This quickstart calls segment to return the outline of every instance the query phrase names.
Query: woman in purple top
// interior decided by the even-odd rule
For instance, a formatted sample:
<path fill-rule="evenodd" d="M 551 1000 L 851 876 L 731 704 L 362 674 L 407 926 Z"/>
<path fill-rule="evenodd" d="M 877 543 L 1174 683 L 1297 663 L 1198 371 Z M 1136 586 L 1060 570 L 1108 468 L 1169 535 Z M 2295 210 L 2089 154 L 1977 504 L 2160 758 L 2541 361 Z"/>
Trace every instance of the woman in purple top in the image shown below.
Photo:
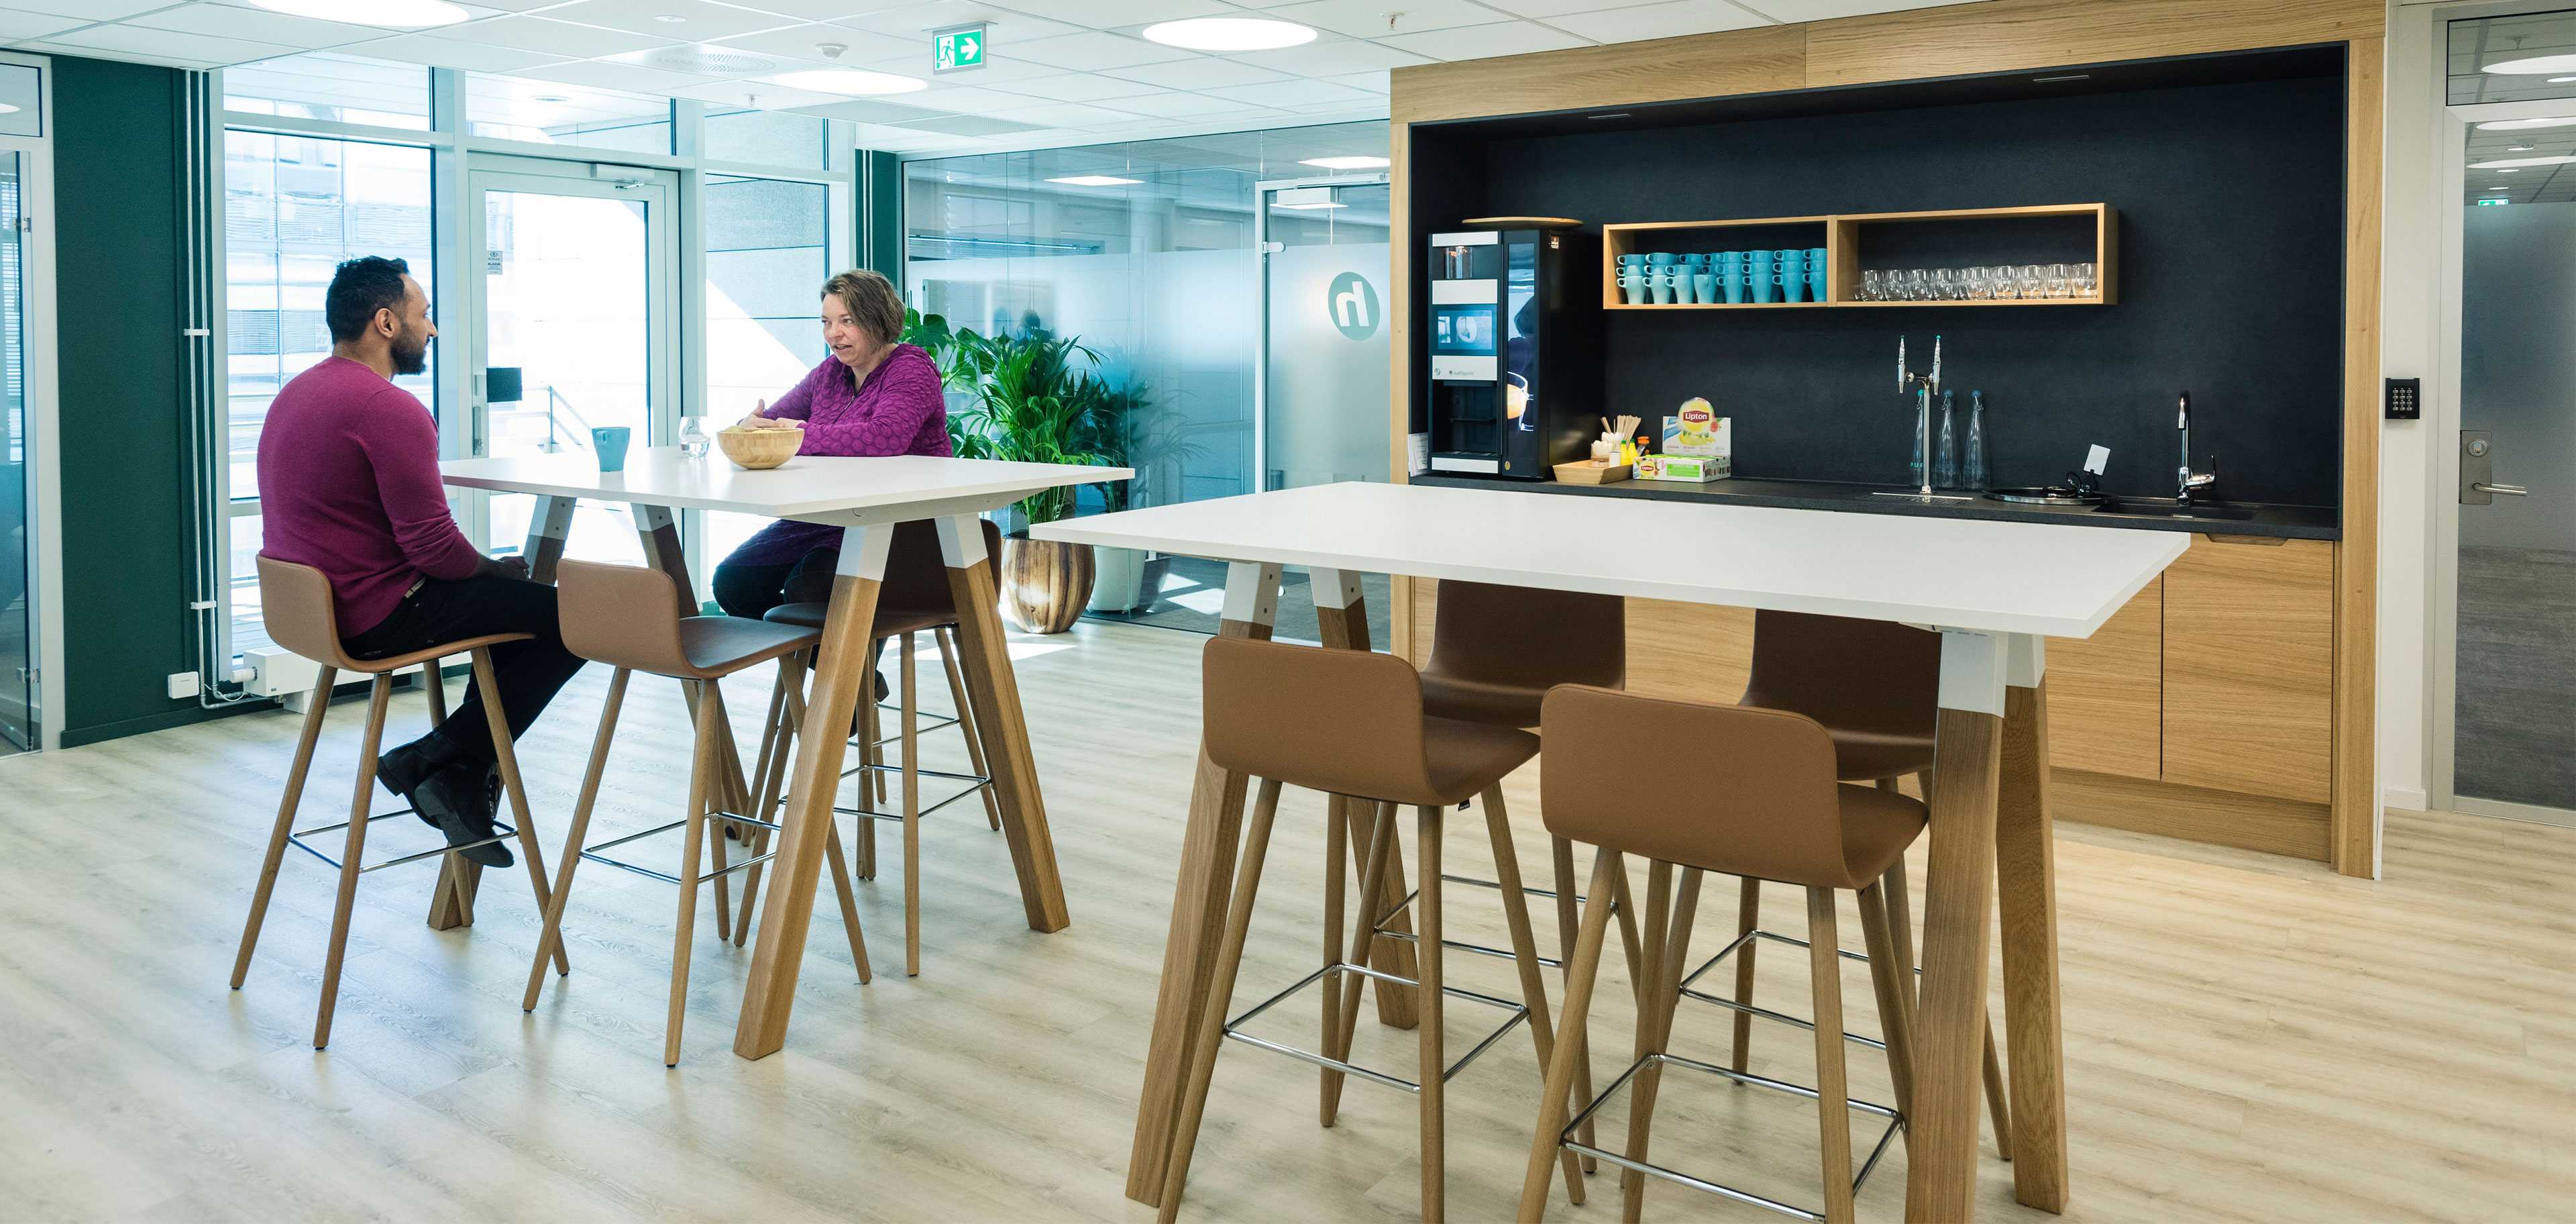
<path fill-rule="evenodd" d="M 904 307 L 890 281 L 875 271 L 853 270 L 833 277 L 823 286 L 821 320 L 830 355 L 776 403 L 759 406 L 741 424 L 749 428 L 782 427 L 785 421 L 804 421 L 800 454 L 849 456 L 952 455 L 940 372 L 924 349 L 901 342 Z M 782 519 L 762 530 L 718 565 L 711 584 L 718 603 L 729 615 L 756 618 L 782 603 L 829 601 L 842 528 Z"/>

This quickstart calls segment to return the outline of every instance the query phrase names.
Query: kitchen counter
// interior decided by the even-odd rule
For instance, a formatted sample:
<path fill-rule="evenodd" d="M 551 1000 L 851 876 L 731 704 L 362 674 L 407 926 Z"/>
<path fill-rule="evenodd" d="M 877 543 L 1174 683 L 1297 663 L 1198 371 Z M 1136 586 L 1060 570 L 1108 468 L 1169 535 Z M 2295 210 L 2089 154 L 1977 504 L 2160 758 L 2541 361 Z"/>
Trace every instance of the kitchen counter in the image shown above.
<path fill-rule="evenodd" d="M 1616 497 L 1947 518 L 2058 523 L 2209 534 L 2331 540 L 2340 539 L 2339 515 L 2335 508 L 2219 502 L 2214 507 L 2247 513 L 2244 518 L 2212 518 L 2104 513 L 2089 507 L 2064 507 L 2008 503 L 1985 498 L 1924 504 L 1900 498 L 1876 496 L 1879 491 L 1904 491 L 1898 486 L 1834 482 L 1735 478 L 1700 484 L 1630 480 L 1604 485 L 1577 485 L 1551 481 L 1525 482 L 1421 472 L 1410 477 L 1410 483 L 1442 487 L 1507 489 L 1546 494 Z"/>

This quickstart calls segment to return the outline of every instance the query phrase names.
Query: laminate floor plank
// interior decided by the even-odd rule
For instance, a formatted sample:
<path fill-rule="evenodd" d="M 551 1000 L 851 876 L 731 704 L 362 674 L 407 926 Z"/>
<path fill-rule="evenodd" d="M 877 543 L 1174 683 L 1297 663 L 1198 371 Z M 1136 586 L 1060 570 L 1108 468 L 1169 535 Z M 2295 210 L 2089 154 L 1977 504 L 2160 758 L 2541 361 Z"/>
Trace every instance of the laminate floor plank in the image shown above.
<path fill-rule="evenodd" d="M 729 1053 L 750 956 L 700 927 L 680 1067 L 660 1067 L 673 889 L 593 862 L 581 867 L 563 928 L 574 973 L 550 978 L 533 1014 L 517 1007 L 541 919 L 516 873 L 487 873 L 472 927 L 436 932 L 422 923 L 434 862 L 370 874 L 360 887 L 331 1050 L 307 1046 L 334 880 L 311 856 L 289 853 L 244 990 L 224 985 L 297 721 L 275 710 L 0 765 L 0 1181 L 10 1219 L 170 1222 L 297 1219 L 1144 1222 L 1152 1212 L 1120 1192 L 1197 738 L 1199 636 L 1086 622 L 1069 635 L 1010 640 L 1075 925 L 1053 936 L 1029 932 L 1006 846 L 968 798 L 923 821 L 923 974 L 858 984 L 832 906 L 818 906 L 786 1050 L 753 1064 Z M 2555 1223 L 2576 1191 L 2576 829 L 2392 811 L 2384 882 L 2343 880 L 2317 865 L 2067 823 L 2057 843 L 2072 1197 L 2063 1221 Z M 1229 1042 L 1220 1059 L 1184 1212 L 1190 1221 L 1411 1220 L 1418 1190 L 1412 1101 L 1356 1082 L 1333 1129 L 1313 1125 L 1313 1068 Z M 1812 1106 L 1674 1071 L 1657 1106 L 1657 1158 L 1794 1202 L 1815 1203 Z M 1526 1033 L 1513 1033 L 1450 1083 L 1447 1133 L 1453 1219 L 1509 1217 L 1539 1075 Z M 1323 878 L 1323 797 L 1286 792 L 1233 1012 L 1311 971 Z M 684 793 L 689 726 L 673 685 L 637 684 L 601 791 L 594 841 L 673 820 Z M 557 856 L 607 677 L 591 668 L 519 747 L 542 844 Z M 299 826 L 338 820 L 362 717 L 334 709 Z M 882 964 L 902 931 L 902 874 L 890 840 L 858 902 Z M 1635 1018 L 1615 955 L 1596 996 L 1596 1080 L 1607 1084 Z M 1792 1028 L 1756 1024 L 1752 1070 L 1812 1083 L 1812 1043 Z M 1451 937 L 1502 946 L 1505 923 L 1491 891 L 1454 885 L 1445 898 Z M 1772 944 L 1756 963 L 1759 1001 L 1803 1014 L 1806 960 Z M 1752 1222 L 1768 1213 L 1657 1185 L 1650 1219 Z M 1713 1058 L 1729 1046 L 1727 1012 L 1685 1003 L 1675 1017 L 1672 1049 Z M 2011 1170 L 1980 1135 L 1981 1219 L 2045 1222 L 2012 1201 Z M 1365 1023 L 1354 1043 L 1361 1064 L 1411 1076 L 1416 1035 Z M 1532 766 L 1507 786 L 1523 863 L 1547 859 Z M 1858 1197 L 1861 1219 L 1901 1217 L 1905 1158 L 1900 1144 Z M 1454 985 L 1516 995 L 1509 961 L 1451 954 Z M 433 832 L 404 815 L 372 829 L 370 859 L 434 846 Z M 1313 1002 L 1302 997 L 1256 1022 L 1265 1037 L 1317 1043 Z M 740 742 L 756 746 L 767 673 L 752 672 L 728 701 Z M 1492 878 L 1481 820 L 1445 846 L 1451 872 Z M 1859 1045 L 1846 1051 L 1855 1096 L 1892 1100 L 1883 1061 Z M 1848 1026 L 1877 1033 L 1864 965 L 1843 963 Z M 1453 1000 L 1448 1046 L 1470 1049 L 1499 1014 Z M 923 733 L 925 765 L 963 771 L 963 745 L 947 730 Z M 621 852 L 664 871 L 677 866 L 677 832 Z M 417 735 L 426 703 L 398 694 L 388 740 Z M 1732 929 L 1719 913 L 1700 924 L 1692 968 Z M 1538 945 L 1555 947 L 1554 907 L 1535 905 Z M 1795 907 L 1773 906 L 1772 929 L 1804 935 Z M 1839 921 L 1856 949 L 1860 927 L 1847 897 Z M 1617 1103 L 1599 1125 L 1625 1134 Z"/>

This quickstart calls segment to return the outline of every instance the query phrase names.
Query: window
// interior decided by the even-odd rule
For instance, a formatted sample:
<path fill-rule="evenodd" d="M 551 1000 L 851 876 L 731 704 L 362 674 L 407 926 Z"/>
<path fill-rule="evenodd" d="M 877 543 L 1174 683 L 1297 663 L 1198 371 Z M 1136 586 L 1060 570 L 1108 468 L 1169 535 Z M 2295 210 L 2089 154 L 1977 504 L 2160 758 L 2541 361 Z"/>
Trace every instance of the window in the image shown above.
<path fill-rule="evenodd" d="M 705 191 L 706 408 L 711 432 L 793 387 L 826 354 L 818 321 L 819 289 L 829 276 L 830 188 L 822 183 L 710 175 Z M 765 522 L 745 515 L 710 514 L 706 556 L 718 561 Z"/>
<path fill-rule="evenodd" d="M 228 68 L 223 75 L 225 109 L 232 112 L 426 131 L 429 124 L 429 73 L 427 68 L 317 51 Z"/>
<path fill-rule="evenodd" d="M 529 78 L 493 76 L 475 73 L 466 75 L 466 118 L 471 136 L 619 151 L 667 154 L 673 151 L 670 100 Z"/>
<path fill-rule="evenodd" d="M 733 111 L 710 111 L 704 119 L 704 154 L 709 161 L 761 164 L 819 170 L 828 168 L 827 122 L 819 117 L 753 110 Z"/>

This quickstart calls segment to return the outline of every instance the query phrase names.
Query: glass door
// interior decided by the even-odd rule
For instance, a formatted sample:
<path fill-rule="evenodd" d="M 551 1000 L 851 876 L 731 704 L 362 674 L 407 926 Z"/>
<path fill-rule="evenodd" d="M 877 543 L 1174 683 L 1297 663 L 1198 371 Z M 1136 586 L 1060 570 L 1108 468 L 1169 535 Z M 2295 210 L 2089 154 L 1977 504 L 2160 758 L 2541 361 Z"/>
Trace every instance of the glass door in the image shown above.
<path fill-rule="evenodd" d="M 34 596 L 32 487 L 29 475 L 33 456 L 32 407 L 27 380 L 24 339 L 26 306 L 23 186 L 24 153 L 0 150 L 0 755 L 33 749 L 38 741 Z"/>
<path fill-rule="evenodd" d="M 552 163 L 487 167 L 479 162 L 469 175 L 473 301 L 470 453 L 478 456 L 593 455 L 593 429 L 626 427 L 634 449 L 668 442 L 677 433 L 674 176 L 635 168 Z M 639 562 L 643 559 L 630 512 L 622 506 L 582 502 L 570 532 L 566 555 L 593 560 Z M 480 541 L 490 550 L 508 553 L 523 545 L 535 499 L 522 495 L 485 496 L 473 515 Z"/>
<path fill-rule="evenodd" d="M 2445 304 L 2443 401 L 2458 407 L 2435 446 L 2439 534 L 2435 561 L 2450 572 L 2437 578 L 2437 667 L 2435 807 L 2576 826 L 2576 100 L 2452 106 L 2446 260 L 2453 294 Z M 2576 19 L 2570 19 L 2565 41 L 2576 42 Z"/>

